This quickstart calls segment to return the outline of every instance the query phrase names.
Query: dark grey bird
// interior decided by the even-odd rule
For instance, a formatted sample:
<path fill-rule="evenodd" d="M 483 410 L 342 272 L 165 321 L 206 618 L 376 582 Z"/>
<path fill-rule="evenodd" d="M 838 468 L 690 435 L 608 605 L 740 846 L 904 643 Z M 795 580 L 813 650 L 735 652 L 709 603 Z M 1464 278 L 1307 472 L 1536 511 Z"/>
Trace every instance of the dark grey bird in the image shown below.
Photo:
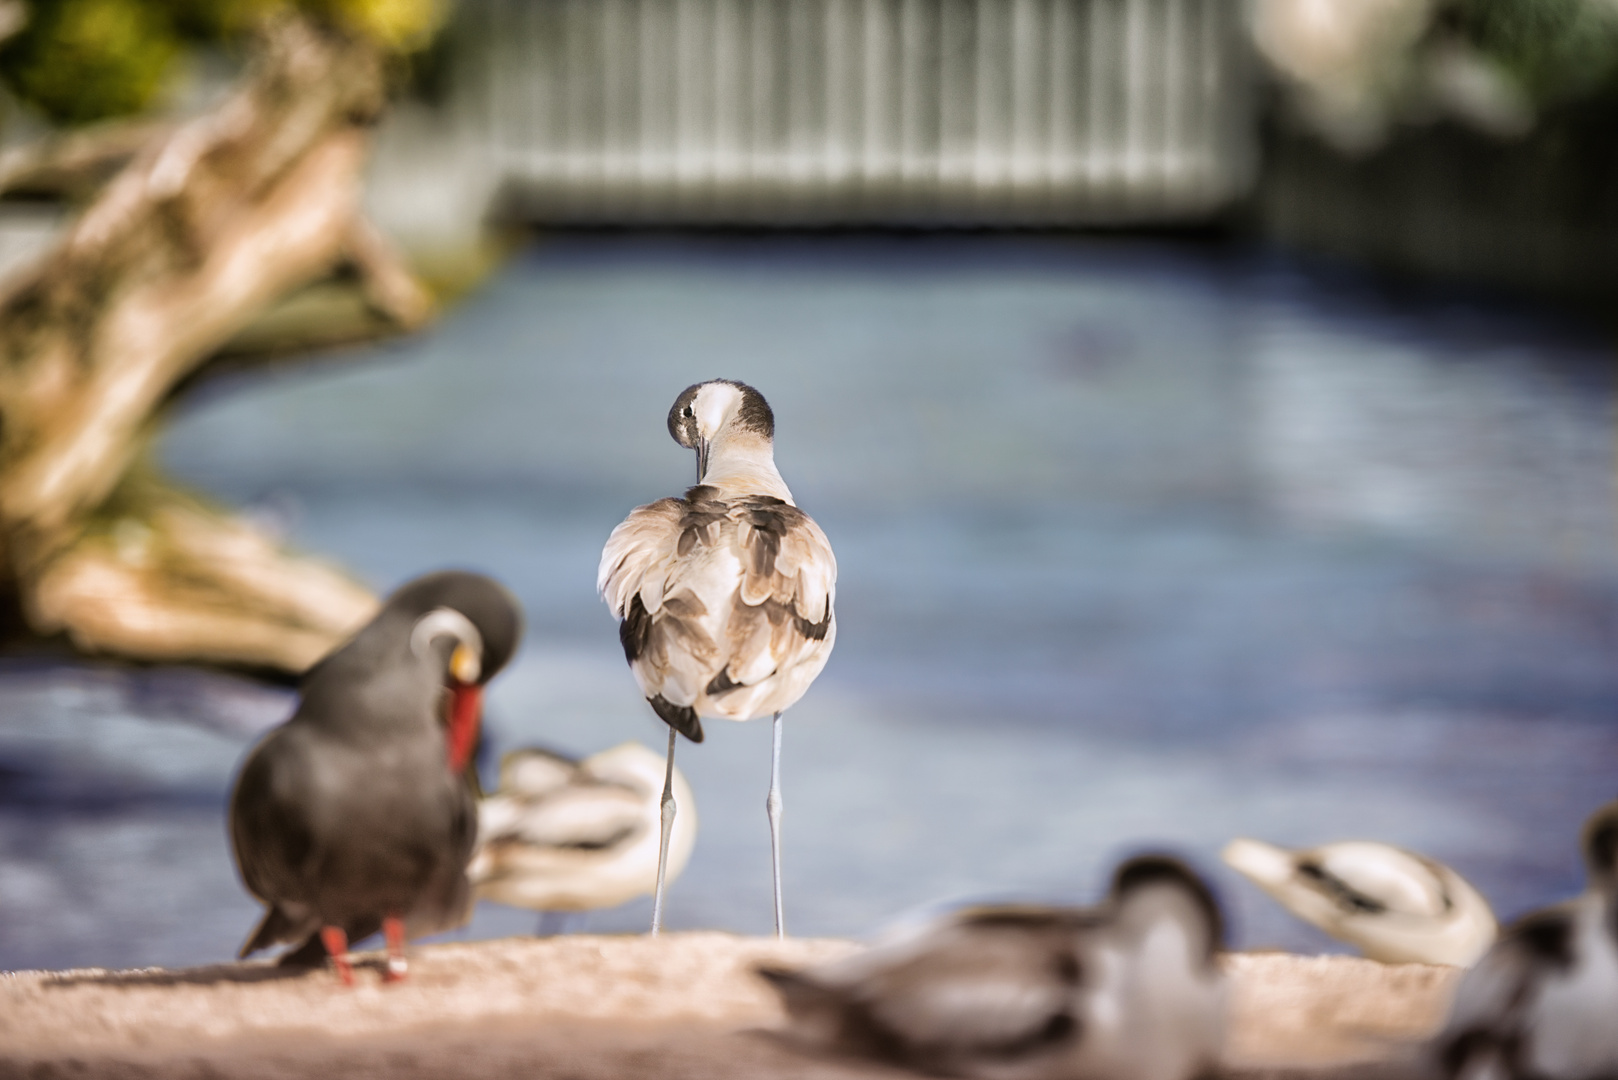
<path fill-rule="evenodd" d="M 239 772 L 230 802 L 229 827 L 238 871 L 248 890 L 268 908 L 239 955 L 286 943 L 301 945 L 281 958 L 285 964 L 313 964 L 330 955 L 345 983 L 353 983 L 347 946 L 382 929 L 386 933 L 389 978 L 404 977 L 404 940 L 463 924 L 472 896 L 466 873 L 477 832 L 477 810 L 467 767 L 477 740 L 483 686 L 511 659 L 522 633 L 520 605 L 503 586 L 482 575 L 450 570 L 418 578 L 395 591 L 372 622 L 305 674 L 298 710 L 250 751 Z"/>
<path fill-rule="evenodd" d="M 1527 915 L 1504 931 L 1500 939 L 1460 981 L 1447 1023 L 1431 1048 L 1440 1071 L 1452 1080 L 1592 1080 L 1618 1077 L 1618 801 L 1600 808 L 1585 825 L 1582 841 L 1588 876 L 1587 890 L 1573 900 Z"/>
<path fill-rule="evenodd" d="M 796 505 L 773 460 L 774 412 L 757 389 L 731 380 L 712 380 L 683 390 L 668 413 L 668 430 L 677 443 L 696 452 L 698 483 L 681 498 L 666 498 L 637 508 L 609 535 L 598 569 L 598 590 L 620 622 L 620 640 L 634 676 L 650 706 L 670 727 L 663 796 L 660 868 L 654 894 L 653 934 L 661 929 L 668 848 L 676 809 L 672 784 L 677 731 L 696 743 L 703 740 L 702 716 L 745 721 L 773 715 L 772 773 L 766 807 L 771 831 L 776 933 L 784 936 L 780 846 L 782 713 L 801 698 L 826 664 L 835 642 L 835 557 L 823 530 Z"/>
<path fill-rule="evenodd" d="M 993 906 L 964 909 L 848 958 L 802 972 L 762 967 L 759 972 L 779 991 L 789 1016 L 789 1040 L 935 1074 L 1008 1080 L 1188 1080 L 1216 1063 L 1225 1030 L 1225 985 L 1217 960 L 1223 937 L 1221 912 L 1207 887 L 1194 872 L 1173 858 L 1143 855 L 1117 868 L 1108 900 L 1091 909 Z"/>

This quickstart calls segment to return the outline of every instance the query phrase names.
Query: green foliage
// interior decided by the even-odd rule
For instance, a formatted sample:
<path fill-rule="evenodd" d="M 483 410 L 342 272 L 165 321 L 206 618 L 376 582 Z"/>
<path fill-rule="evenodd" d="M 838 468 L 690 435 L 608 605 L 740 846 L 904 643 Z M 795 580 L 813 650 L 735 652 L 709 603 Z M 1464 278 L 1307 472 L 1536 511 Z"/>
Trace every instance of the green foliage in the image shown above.
<path fill-rule="evenodd" d="M 300 0 L 300 5 L 309 11 L 349 30 L 372 38 L 391 50 L 399 52 L 410 52 L 425 47 L 438 27 L 443 15 L 440 0 Z"/>
<path fill-rule="evenodd" d="M 186 37 L 196 41 L 217 41 L 230 39 L 244 31 L 266 16 L 285 6 L 284 0 L 169 0 L 161 6 L 168 11 L 177 30 Z"/>
<path fill-rule="evenodd" d="M 1464 0 L 1455 11 L 1461 34 L 1513 76 L 1532 99 L 1546 104 L 1587 95 L 1609 83 L 1618 65 L 1618 6 L 1603 0 Z"/>
<path fill-rule="evenodd" d="M 180 44 L 168 19 L 149 0 L 36 0 L 29 4 L 29 23 L 0 53 L 0 73 L 18 97 L 33 104 L 58 123 L 81 123 L 141 110 L 155 98 Z"/>
<path fill-rule="evenodd" d="M 388 51 L 406 53 L 427 46 L 443 15 L 441 0 L 27 0 L 29 19 L 23 31 L 0 49 L 0 74 L 13 93 L 57 123 L 77 124 L 138 112 L 154 104 L 176 57 L 191 44 L 231 41 L 273 12 L 290 6 L 346 32 L 370 38 Z"/>
<path fill-rule="evenodd" d="M 369 37 L 391 50 L 410 51 L 424 46 L 439 25 L 442 15 L 440 0 L 172 0 L 163 6 L 174 10 L 176 24 L 196 38 L 211 39 L 226 37 L 239 32 L 280 7 L 294 6 L 316 18 L 354 33 Z"/>

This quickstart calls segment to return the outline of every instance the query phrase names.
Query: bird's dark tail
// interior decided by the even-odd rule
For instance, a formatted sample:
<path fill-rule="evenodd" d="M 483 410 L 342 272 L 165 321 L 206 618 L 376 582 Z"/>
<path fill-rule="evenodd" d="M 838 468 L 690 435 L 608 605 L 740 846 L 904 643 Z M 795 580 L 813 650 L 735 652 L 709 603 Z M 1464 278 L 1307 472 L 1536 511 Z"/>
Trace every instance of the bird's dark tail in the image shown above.
<path fill-rule="evenodd" d="M 676 706 L 660 695 L 646 699 L 658 716 L 677 731 L 695 743 L 701 743 L 704 737 L 702 725 L 694 709 L 689 706 Z"/>
<path fill-rule="evenodd" d="M 756 974 L 770 984 L 779 995 L 788 1014 L 794 1022 L 824 1037 L 834 1035 L 843 1011 L 842 997 L 834 991 L 824 986 L 802 971 L 762 963 L 753 969 Z"/>
<path fill-rule="evenodd" d="M 763 964 L 752 969 L 776 990 L 788 1015 L 790 1025 L 780 1034 L 787 1042 L 800 1048 L 836 1054 L 849 1053 L 895 1062 L 907 1060 L 903 1040 L 879 1022 L 860 1004 L 851 1000 L 845 991 L 822 982 L 809 972 Z M 946 1068 L 938 1071 L 945 1074 L 953 1071 Z"/>
<path fill-rule="evenodd" d="M 295 934 L 296 928 L 279 907 L 272 904 L 238 954 L 238 959 L 244 959 L 253 953 L 287 940 Z"/>
<path fill-rule="evenodd" d="M 277 967 L 291 969 L 317 968 L 323 966 L 329 957 L 320 935 L 317 931 L 312 934 L 301 945 L 282 954 L 277 960 Z"/>

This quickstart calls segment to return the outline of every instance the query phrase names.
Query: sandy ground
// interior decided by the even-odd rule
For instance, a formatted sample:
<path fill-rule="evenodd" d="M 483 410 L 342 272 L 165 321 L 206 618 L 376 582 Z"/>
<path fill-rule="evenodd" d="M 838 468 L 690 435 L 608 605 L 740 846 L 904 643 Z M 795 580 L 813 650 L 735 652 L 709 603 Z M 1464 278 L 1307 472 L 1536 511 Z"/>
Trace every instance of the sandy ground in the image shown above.
<path fill-rule="evenodd" d="M 749 969 L 762 960 L 801 964 L 840 955 L 856 947 L 842 941 L 754 939 L 716 933 L 678 933 L 661 938 L 581 936 L 428 946 L 416 951 L 409 982 L 384 986 L 377 956 L 367 954 L 355 989 L 346 989 L 326 970 L 287 975 L 261 962 L 179 970 L 24 972 L 0 976 L 0 1075 L 29 1077 L 246 1077 L 471 1078 L 746 1077 L 833 1078 L 898 1076 L 893 1070 L 804 1057 L 769 1036 L 781 1016 L 774 998 Z M 1451 969 L 1275 954 L 1236 954 L 1227 959 L 1233 983 L 1233 1028 L 1227 1063 L 1232 1073 L 1263 1076 L 1321 1069 L 1349 1074 L 1386 1073 L 1441 1020 L 1456 973 Z"/>

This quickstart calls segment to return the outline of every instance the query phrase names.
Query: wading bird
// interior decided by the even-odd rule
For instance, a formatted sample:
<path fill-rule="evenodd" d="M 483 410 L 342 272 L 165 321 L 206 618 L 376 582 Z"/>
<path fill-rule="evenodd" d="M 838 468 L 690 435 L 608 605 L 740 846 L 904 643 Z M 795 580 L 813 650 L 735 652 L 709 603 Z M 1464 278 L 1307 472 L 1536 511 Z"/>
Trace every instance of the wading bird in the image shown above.
<path fill-rule="evenodd" d="M 1366 957 L 1383 962 L 1445 964 L 1465 967 L 1477 961 L 1496 939 L 1499 928 L 1489 904 L 1475 888 L 1451 868 L 1433 860 L 1380 842 L 1343 841 L 1296 852 L 1251 839 L 1236 839 L 1221 853 L 1224 861 L 1259 886 L 1293 914 L 1337 938 L 1360 948 Z"/>
<path fill-rule="evenodd" d="M 353 985 L 347 945 L 383 929 L 388 951 L 387 978 L 406 974 L 405 939 L 463 924 L 472 895 L 465 871 L 476 836 L 476 802 L 464 774 L 477 739 L 483 685 L 510 660 L 522 632 L 519 604 L 501 585 L 481 575 L 451 571 L 418 578 L 395 591 L 372 622 L 306 673 L 296 713 L 252 749 L 238 774 L 230 805 L 229 826 L 237 867 L 248 890 L 269 908 L 241 951 L 241 957 L 280 943 L 301 943 L 281 963 L 314 963 L 329 954 L 344 982 Z"/>
<path fill-rule="evenodd" d="M 567 914 L 611 907 L 654 892 L 660 851 L 660 791 L 664 776 L 664 758 L 639 743 L 628 742 L 580 761 L 534 747 L 512 751 L 501 758 L 499 789 L 479 802 L 479 844 L 468 869 L 477 897 L 541 912 L 540 934 L 559 932 L 568 925 Z M 672 785 L 681 810 L 674 824 L 667 864 L 669 880 L 677 879 L 689 858 L 698 829 L 694 801 L 683 775 L 676 768 Z"/>
<path fill-rule="evenodd" d="M 1215 955 L 1222 946 L 1222 918 L 1210 891 L 1194 873 L 1174 859 L 1145 855 L 1117 868 L 1108 900 L 1094 909 L 1000 906 L 965 909 L 853 956 L 801 972 L 763 966 L 758 972 L 779 991 L 789 1018 L 788 1039 L 806 1046 L 885 1061 L 923 1072 L 1001 1080 L 1191 1080 L 1216 1063 L 1225 1031 L 1225 986 Z"/>
<path fill-rule="evenodd" d="M 702 742 L 701 716 L 744 721 L 773 715 L 772 772 L 766 805 L 771 831 L 776 933 L 784 936 L 784 908 L 781 889 L 779 776 L 782 712 L 799 700 L 826 663 L 835 639 L 834 603 L 836 564 L 829 542 L 814 521 L 797 508 L 773 461 L 774 415 L 761 393 L 743 383 L 715 380 L 691 386 L 679 395 L 668 415 L 668 430 L 680 445 L 697 453 L 697 483 L 680 498 L 668 498 L 637 508 L 610 534 L 599 566 L 598 589 L 620 623 L 620 639 L 633 674 L 650 706 L 670 727 L 661 826 L 661 851 L 652 933 L 661 930 L 667 849 L 676 809 L 672 787 L 676 732 Z"/>
<path fill-rule="evenodd" d="M 1583 847 L 1588 876 L 1587 891 L 1570 901 L 1530 914 L 1507 928 L 1496 945 L 1464 975 L 1456 991 L 1448 1021 L 1432 1047 L 1439 1071 L 1451 1080 L 1589 1080 L 1618 1076 L 1618 801 L 1598 809 L 1583 829 Z"/>

